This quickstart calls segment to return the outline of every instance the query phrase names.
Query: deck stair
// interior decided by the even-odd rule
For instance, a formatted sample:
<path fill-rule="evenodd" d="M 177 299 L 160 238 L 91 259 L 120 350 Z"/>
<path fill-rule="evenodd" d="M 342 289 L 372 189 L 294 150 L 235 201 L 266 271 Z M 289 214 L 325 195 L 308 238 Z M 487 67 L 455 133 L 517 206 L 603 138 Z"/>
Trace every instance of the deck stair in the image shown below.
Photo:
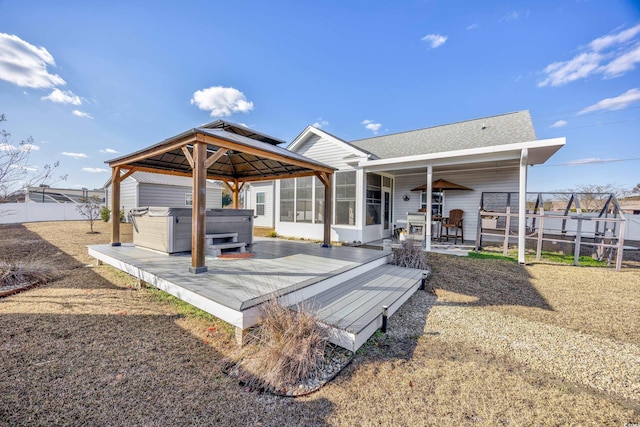
<path fill-rule="evenodd" d="M 328 325 L 330 332 L 330 341 L 354 352 L 363 344 L 382 326 L 383 318 L 383 306 L 387 306 L 387 313 L 389 317 L 421 286 L 422 270 L 412 269 L 385 264 L 374 268 L 329 289 L 305 301 L 293 309 L 310 309 L 322 324 Z"/>
<path fill-rule="evenodd" d="M 226 233 L 206 234 L 205 238 L 207 242 L 207 255 L 216 256 L 216 257 L 221 255 L 223 251 L 228 251 L 232 250 L 244 253 L 246 249 L 246 242 L 237 242 L 238 233 L 234 232 L 232 233 Z"/>

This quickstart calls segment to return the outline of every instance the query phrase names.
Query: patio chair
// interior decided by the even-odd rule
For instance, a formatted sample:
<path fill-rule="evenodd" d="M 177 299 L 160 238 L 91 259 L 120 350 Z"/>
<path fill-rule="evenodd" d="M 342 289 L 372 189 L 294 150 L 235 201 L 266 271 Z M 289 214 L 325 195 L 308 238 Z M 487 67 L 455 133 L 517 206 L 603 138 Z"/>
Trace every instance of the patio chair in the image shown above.
<path fill-rule="evenodd" d="M 462 243 L 464 241 L 463 234 L 463 210 L 459 209 L 454 209 L 449 212 L 449 217 L 443 217 L 440 223 L 440 240 L 445 237 L 448 243 L 450 237 L 454 237 L 454 244 L 457 244 L 457 239 L 459 235 Z M 460 232 L 458 235 L 458 231 Z"/>

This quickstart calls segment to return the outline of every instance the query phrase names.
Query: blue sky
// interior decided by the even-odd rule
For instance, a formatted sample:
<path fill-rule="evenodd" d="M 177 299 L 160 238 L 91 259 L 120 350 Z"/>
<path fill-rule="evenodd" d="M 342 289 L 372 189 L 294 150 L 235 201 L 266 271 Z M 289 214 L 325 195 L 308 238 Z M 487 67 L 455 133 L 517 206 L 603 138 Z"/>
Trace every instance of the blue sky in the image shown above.
<path fill-rule="evenodd" d="M 567 144 L 546 165 L 532 167 L 529 176 L 529 191 L 550 191 L 585 185 L 610 183 L 630 189 L 640 181 L 640 6 L 633 0 L 480 1 L 329 1 L 317 2 L 211 1 L 207 2 L 31 1 L 0 0 L 0 111 L 9 119 L 1 127 L 11 132 L 14 144 L 31 135 L 35 142 L 30 159 L 33 168 L 58 160 L 69 179 L 58 186 L 98 188 L 110 177 L 104 161 L 147 146 L 201 124 L 221 118 L 246 125 L 290 142 L 311 123 L 347 141 L 528 109 L 539 139 L 566 136 Z"/>

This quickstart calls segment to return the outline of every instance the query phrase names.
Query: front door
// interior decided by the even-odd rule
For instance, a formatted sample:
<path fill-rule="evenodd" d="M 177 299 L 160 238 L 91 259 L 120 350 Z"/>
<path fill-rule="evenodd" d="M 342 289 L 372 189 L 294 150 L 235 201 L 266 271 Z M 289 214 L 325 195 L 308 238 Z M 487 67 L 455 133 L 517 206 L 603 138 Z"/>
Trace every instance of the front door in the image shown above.
<path fill-rule="evenodd" d="M 390 237 L 390 228 L 391 202 L 390 191 L 386 190 L 383 193 L 383 237 Z"/>

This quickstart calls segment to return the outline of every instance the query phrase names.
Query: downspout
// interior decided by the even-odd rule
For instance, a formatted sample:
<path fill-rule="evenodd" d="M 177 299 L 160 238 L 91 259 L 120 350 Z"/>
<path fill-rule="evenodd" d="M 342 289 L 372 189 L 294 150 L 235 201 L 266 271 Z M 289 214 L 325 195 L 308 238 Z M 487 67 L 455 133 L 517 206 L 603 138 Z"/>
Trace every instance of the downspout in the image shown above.
<path fill-rule="evenodd" d="M 525 264 L 526 220 L 526 200 L 527 178 L 528 149 L 524 148 L 521 152 L 519 175 L 519 192 L 518 207 L 519 205 L 518 216 L 519 223 L 518 230 L 518 260 L 519 264 Z"/>

